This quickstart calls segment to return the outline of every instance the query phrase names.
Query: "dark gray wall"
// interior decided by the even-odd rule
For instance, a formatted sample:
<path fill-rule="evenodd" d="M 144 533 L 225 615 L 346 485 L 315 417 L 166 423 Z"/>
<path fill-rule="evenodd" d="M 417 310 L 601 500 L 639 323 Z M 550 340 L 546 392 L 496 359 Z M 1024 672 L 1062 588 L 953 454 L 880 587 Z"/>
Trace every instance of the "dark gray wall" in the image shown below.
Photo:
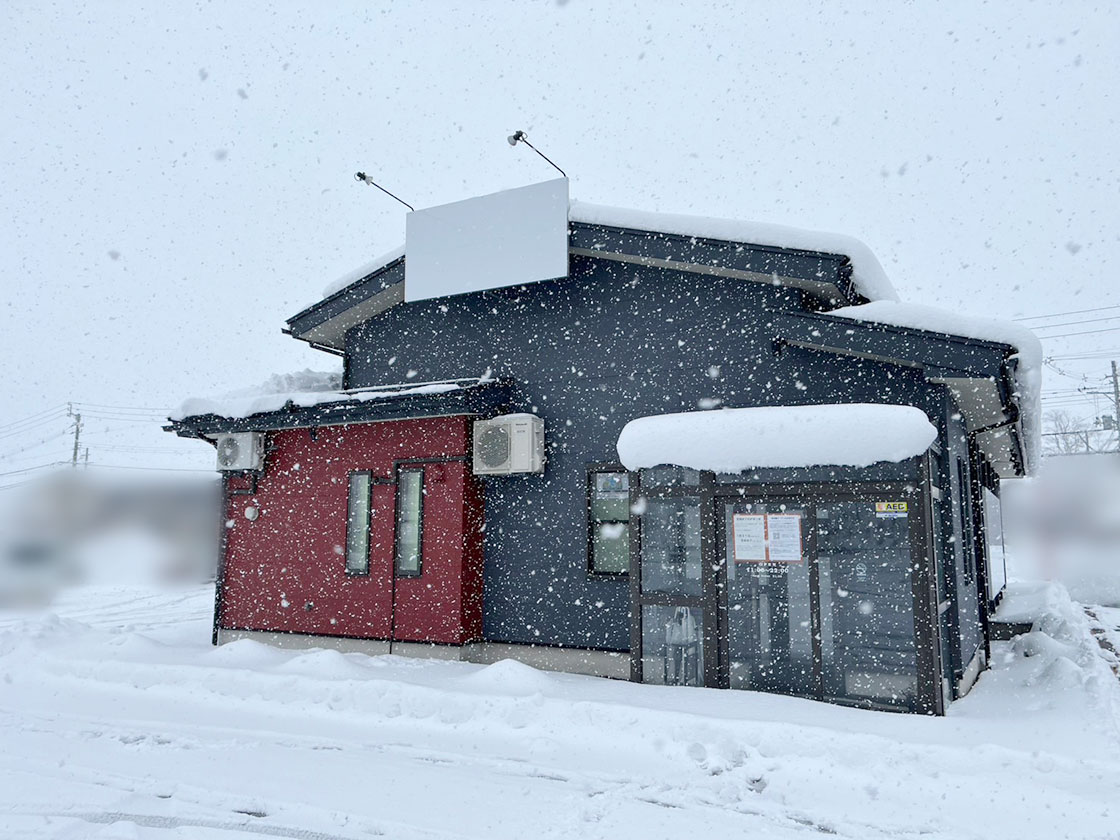
<path fill-rule="evenodd" d="M 635 417 L 709 407 L 718 399 L 726 406 L 787 405 L 833 402 L 886 402 L 917 405 L 935 417 L 945 409 L 941 389 L 930 387 L 916 370 L 794 348 L 775 354 L 770 314 L 807 307 L 802 293 L 778 286 L 573 256 L 570 277 L 532 285 L 399 305 L 352 331 L 347 338 L 350 387 L 492 374 L 513 377 L 513 410 L 533 411 L 545 419 L 548 462 L 545 476 L 490 477 L 486 482 L 485 634 L 492 640 L 627 649 L 629 642 L 629 591 L 626 581 L 590 579 L 586 570 L 586 464 L 616 460 L 615 442 L 624 424 Z"/>

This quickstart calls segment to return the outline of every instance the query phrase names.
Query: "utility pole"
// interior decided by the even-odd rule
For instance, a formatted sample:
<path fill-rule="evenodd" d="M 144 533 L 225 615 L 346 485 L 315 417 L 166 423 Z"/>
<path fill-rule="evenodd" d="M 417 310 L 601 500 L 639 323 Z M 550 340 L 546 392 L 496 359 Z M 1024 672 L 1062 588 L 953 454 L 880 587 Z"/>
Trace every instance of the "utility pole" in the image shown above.
<path fill-rule="evenodd" d="M 80 434 L 82 427 L 81 414 L 73 411 L 72 403 L 68 403 L 68 415 L 74 419 L 74 440 L 72 456 L 72 468 L 77 468 L 80 440 Z"/>
<path fill-rule="evenodd" d="M 1111 364 L 1112 391 L 1092 390 L 1083 387 L 1078 389 L 1081 393 L 1107 397 L 1113 401 L 1113 406 L 1110 425 L 1104 421 L 1108 418 L 1097 418 L 1097 425 L 1102 425 L 1105 430 L 1116 431 L 1117 439 L 1114 451 L 1120 453 L 1120 374 L 1117 363 L 1114 359 Z M 1086 446 L 1088 450 L 1088 436 L 1086 432 Z"/>
<path fill-rule="evenodd" d="M 1113 425 L 1117 433 L 1117 440 L 1116 451 L 1120 453 L 1120 377 L 1118 377 L 1118 368 L 1116 360 L 1111 360 L 1111 366 L 1114 404 Z"/>

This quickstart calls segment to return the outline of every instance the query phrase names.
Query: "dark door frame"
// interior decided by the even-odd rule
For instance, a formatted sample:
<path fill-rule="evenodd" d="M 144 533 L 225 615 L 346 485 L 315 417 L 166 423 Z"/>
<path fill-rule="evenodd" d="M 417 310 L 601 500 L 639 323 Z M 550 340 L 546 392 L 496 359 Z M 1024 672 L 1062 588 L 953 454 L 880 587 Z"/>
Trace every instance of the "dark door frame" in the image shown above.
<path fill-rule="evenodd" d="M 815 519 L 817 504 L 842 501 L 872 501 L 881 497 L 909 501 L 909 534 L 917 680 L 916 713 L 943 715 L 937 597 L 928 482 L 929 453 L 920 460 L 919 481 L 759 484 L 717 482 L 713 472 L 700 472 L 695 484 L 646 485 L 640 473 L 631 473 L 630 487 L 632 511 L 642 511 L 649 499 L 691 498 L 700 500 L 701 596 L 641 591 L 642 513 L 633 513 L 630 524 L 631 680 L 643 681 L 642 644 L 642 611 L 644 606 L 685 606 L 703 610 L 703 667 L 705 687 L 727 688 L 729 684 L 727 571 L 721 504 L 741 498 L 756 503 L 790 503 L 808 509 L 811 524 L 805 549 L 810 563 L 810 606 L 813 642 L 813 672 L 816 699 L 823 699 L 823 668 L 820 633 L 820 586 L 817 555 Z M 858 702 L 829 699 L 833 702 L 877 708 L 898 708 Z"/>

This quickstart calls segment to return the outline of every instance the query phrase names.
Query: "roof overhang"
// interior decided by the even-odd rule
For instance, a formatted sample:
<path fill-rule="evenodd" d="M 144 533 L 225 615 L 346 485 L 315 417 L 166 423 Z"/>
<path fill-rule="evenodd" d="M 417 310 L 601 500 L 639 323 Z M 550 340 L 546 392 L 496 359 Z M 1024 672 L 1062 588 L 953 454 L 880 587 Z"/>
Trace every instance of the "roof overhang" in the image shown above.
<path fill-rule="evenodd" d="M 1016 349 L 1009 345 L 950 334 L 830 316 L 824 313 L 782 313 L 775 316 L 777 346 L 793 346 L 850 357 L 861 358 L 919 369 L 928 381 L 945 385 L 953 394 L 967 429 L 981 453 L 1000 478 L 1024 476 L 1026 468 L 1022 429 L 1014 382 Z"/>
<path fill-rule="evenodd" d="M 573 221 L 569 225 L 569 255 L 724 277 L 797 289 L 811 296 L 824 310 L 867 302 L 856 290 L 852 278 L 852 266 L 848 256 L 803 250 Z M 344 349 L 346 332 L 405 301 L 405 256 L 398 256 L 287 320 L 287 333 L 320 349 L 340 354 Z"/>
<path fill-rule="evenodd" d="M 771 246 L 599 224 L 572 222 L 569 226 L 569 253 L 588 257 L 738 279 L 799 289 L 819 301 L 823 308 L 832 308 L 865 302 L 853 286 L 851 261 L 844 255 Z"/>
<path fill-rule="evenodd" d="M 408 384 L 343 392 L 342 398 L 302 407 L 291 400 L 279 409 L 235 417 L 211 413 L 195 415 L 173 420 L 164 428 L 182 437 L 207 438 L 229 433 L 360 424 L 393 420 L 465 415 L 487 417 L 506 412 L 510 401 L 511 381 L 503 379 L 478 381 L 474 379 L 460 382 L 450 389 L 425 392 L 423 388 Z"/>
<path fill-rule="evenodd" d="M 307 342 L 318 348 L 338 353 L 344 350 L 346 332 L 404 301 L 405 258 L 401 255 L 324 299 L 288 319 L 288 332 L 294 337 Z"/>

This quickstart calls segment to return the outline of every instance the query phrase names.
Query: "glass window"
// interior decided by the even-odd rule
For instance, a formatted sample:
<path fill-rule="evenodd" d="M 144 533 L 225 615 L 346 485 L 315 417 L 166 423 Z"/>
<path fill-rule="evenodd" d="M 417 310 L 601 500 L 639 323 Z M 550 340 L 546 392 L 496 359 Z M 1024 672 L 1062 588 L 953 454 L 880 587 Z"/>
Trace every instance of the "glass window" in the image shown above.
<path fill-rule="evenodd" d="M 781 693 L 811 695 L 817 690 L 813 667 L 813 646 L 811 616 L 809 545 L 811 522 L 807 505 L 737 501 L 724 504 L 725 552 L 728 604 L 727 621 L 729 684 L 732 688 L 753 689 Z"/>
<path fill-rule="evenodd" d="M 917 670 L 912 580 L 908 519 L 913 501 L 887 497 L 879 501 L 835 501 L 817 506 L 817 541 L 820 594 L 822 659 L 825 696 L 905 706 L 915 703 Z"/>
<path fill-rule="evenodd" d="M 422 571 L 423 471 L 419 469 L 412 469 L 399 472 L 398 485 L 395 561 L 396 575 L 402 577 L 419 577 Z"/>
<path fill-rule="evenodd" d="M 346 573 L 352 575 L 365 575 L 369 573 L 369 531 L 370 509 L 370 474 L 366 472 L 356 472 L 350 474 L 349 481 L 346 544 Z"/>
<path fill-rule="evenodd" d="M 591 572 L 599 574 L 626 575 L 629 568 L 629 520 L 630 516 L 629 477 L 626 472 L 592 472 L 590 478 L 590 551 L 589 566 Z"/>
<path fill-rule="evenodd" d="M 644 605 L 641 612 L 642 628 L 642 673 L 644 682 L 667 685 L 704 686 L 703 649 L 703 613 L 702 609 L 682 606 Z"/>
<path fill-rule="evenodd" d="M 641 471 L 643 486 L 651 488 L 681 486 L 698 486 L 700 474 L 697 470 L 685 467 L 671 466 L 660 466 Z"/>
<path fill-rule="evenodd" d="M 1003 530 L 1000 500 L 991 490 L 983 488 L 983 509 L 989 580 L 989 597 L 994 601 L 1006 584 L 1006 570 L 1003 539 Z"/>
<path fill-rule="evenodd" d="M 975 569 L 976 551 L 973 536 L 975 532 L 972 514 L 971 497 L 971 489 L 969 484 L 965 462 L 962 458 L 957 460 L 958 486 L 960 497 L 960 510 L 962 542 L 961 548 L 963 553 L 964 579 L 967 585 L 972 586 L 975 581 Z"/>
<path fill-rule="evenodd" d="M 683 595 L 700 595 L 702 590 L 702 573 L 700 531 L 700 498 L 653 498 L 647 499 L 645 510 L 642 515 L 642 540 L 641 587 L 643 592 L 659 592 Z"/>

